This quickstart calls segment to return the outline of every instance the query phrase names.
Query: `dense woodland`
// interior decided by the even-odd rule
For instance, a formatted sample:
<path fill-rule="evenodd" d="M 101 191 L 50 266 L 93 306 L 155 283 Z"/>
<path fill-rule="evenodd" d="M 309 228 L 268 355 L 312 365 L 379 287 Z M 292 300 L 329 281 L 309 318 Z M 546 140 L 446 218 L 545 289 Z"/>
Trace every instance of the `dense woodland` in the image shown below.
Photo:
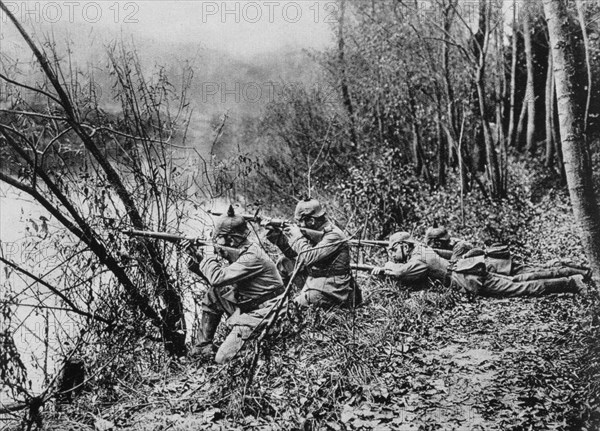
<path fill-rule="evenodd" d="M 480 245 L 502 242 L 528 262 L 566 258 L 592 266 L 596 283 L 600 273 L 599 147 L 600 143 L 600 9 L 597 2 L 554 0 L 520 2 L 488 0 L 376 1 L 341 0 L 336 3 L 335 46 L 328 51 L 308 53 L 316 82 L 280 82 L 275 96 L 252 111 L 209 113 L 209 131 L 198 147 L 198 127 L 193 124 L 195 65 L 186 63 L 147 70 L 142 66 L 144 53 L 121 41 L 108 46 L 103 73 L 76 70 L 56 43 L 36 41 L 0 1 L 0 7 L 32 56 L 32 65 L 3 55 L 0 73 L 0 181 L 30 197 L 46 212 L 43 220 L 30 220 L 19 262 L 3 249 L 3 289 L 0 298 L 0 379 L 12 402 L 0 405 L 1 418 L 13 429 L 180 429 L 191 428 L 330 429 L 412 429 L 593 430 L 600 426 L 599 301 L 595 284 L 587 297 L 504 300 L 466 299 L 437 285 L 428 292 L 399 291 L 396 286 L 356 274 L 368 297 L 365 305 L 353 311 L 290 311 L 274 332 L 255 341 L 239 359 L 224 367 L 185 363 L 186 341 L 194 336 L 199 301 L 206 286 L 188 273 L 183 251 L 161 241 L 136 241 L 121 233 L 126 228 L 204 233 L 212 226 L 206 210 L 217 202 L 234 202 L 247 212 L 289 217 L 297 200 L 308 195 L 325 201 L 329 216 L 354 237 L 384 239 L 397 230 L 410 230 L 419 238 L 430 225 L 445 225 L 454 234 Z M 16 309 L 26 303 L 40 317 L 64 311 L 73 327 L 59 349 L 52 348 L 47 330 L 36 342 L 46 348 L 41 356 L 18 351 Z M 85 376 L 73 395 L 63 385 L 64 364 L 85 363 Z M 382 262 L 383 252 L 358 250 L 352 257 L 357 261 Z M 31 384 L 31 359 L 44 378 L 39 391 Z"/>

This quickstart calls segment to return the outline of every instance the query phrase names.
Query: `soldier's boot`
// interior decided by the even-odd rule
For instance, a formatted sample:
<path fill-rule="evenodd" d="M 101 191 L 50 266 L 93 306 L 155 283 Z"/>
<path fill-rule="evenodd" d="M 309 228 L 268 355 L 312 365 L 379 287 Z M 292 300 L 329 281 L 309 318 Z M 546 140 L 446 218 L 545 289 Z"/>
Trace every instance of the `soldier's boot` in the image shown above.
<path fill-rule="evenodd" d="M 562 260 L 558 262 L 558 265 L 568 268 L 577 274 L 581 274 L 584 278 L 585 281 L 589 281 L 592 276 L 592 268 L 577 264 L 567 260 Z"/>
<path fill-rule="evenodd" d="M 216 351 L 213 341 L 215 334 L 221 319 L 221 314 L 219 314 L 203 310 L 201 317 L 200 333 L 196 344 L 192 349 L 189 356 L 194 359 L 205 360 L 213 358 Z"/>
<path fill-rule="evenodd" d="M 572 284 L 573 292 L 576 293 L 583 295 L 586 295 L 588 292 L 588 288 L 585 282 L 585 277 L 579 274 L 569 277 L 570 283 L 571 286 Z"/>
<path fill-rule="evenodd" d="M 543 293 L 547 294 L 560 293 L 572 293 L 576 294 L 580 293 L 585 294 L 587 291 L 587 287 L 583 280 L 583 276 L 578 274 L 573 276 L 540 280 L 544 284 Z"/>

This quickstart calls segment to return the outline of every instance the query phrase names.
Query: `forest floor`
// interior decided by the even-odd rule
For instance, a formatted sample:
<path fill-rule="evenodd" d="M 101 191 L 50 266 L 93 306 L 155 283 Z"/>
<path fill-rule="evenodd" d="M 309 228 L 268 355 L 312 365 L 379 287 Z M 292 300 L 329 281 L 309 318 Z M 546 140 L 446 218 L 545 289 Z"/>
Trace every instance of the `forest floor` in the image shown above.
<path fill-rule="evenodd" d="M 593 323 L 588 312 L 592 301 L 589 296 L 555 295 L 539 298 L 495 299 L 479 298 L 472 300 L 442 289 L 398 294 L 392 285 L 361 279 L 370 294 L 367 303 L 356 310 L 331 312 L 311 311 L 302 315 L 303 321 L 287 326 L 287 334 L 273 337 L 260 355 L 251 383 L 247 371 L 254 354 L 251 348 L 244 358 L 225 366 L 188 364 L 172 364 L 161 372 L 149 373 L 134 388 L 124 382 L 114 388 L 118 401 L 84 412 L 80 403 L 93 401 L 88 393 L 75 406 L 62 406 L 47 423 L 48 429 L 145 430 L 238 429 L 425 430 L 584 430 L 580 395 L 584 381 L 579 374 L 585 347 L 581 334 L 589 331 Z"/>
<path fill-rule="evenodd" d="M 138 360 L 124 359 L 114 364 L 112 378 L 90 384 L 73 404 L 49 406 L 44 415 L 44 428 L 48 430 L 249 430 L 429 430 L 527 431 L 531 430 L 600 431 L 600 301 L 596 285 L 585 296 L 564 294 L 535 298 L 470 298 L 436 285 L 410 292 L 391 282 L 356 274 L 365 295 L 365 303 L 354 310 L 291 310 L 277 329 L 258 346 L 253 341 L 234 362 L 223 366 L 167 360 L 159 345 L 148 342 L 131 347 Z M 451 232 L 474 241 L 486 232 L 496 233 L 529 262 L 547 262 L 552 259 L 585 260 L 566 193 L 533 187 L 523 179 L 524 191 L 510 202 L 488 205 L 476 196 L 470 197 L 468 219 L 458 223 L 461 208 L 435 196 L 422 204 L 431 213 L 438 210 L 440 219 L 446 217 Z"/>

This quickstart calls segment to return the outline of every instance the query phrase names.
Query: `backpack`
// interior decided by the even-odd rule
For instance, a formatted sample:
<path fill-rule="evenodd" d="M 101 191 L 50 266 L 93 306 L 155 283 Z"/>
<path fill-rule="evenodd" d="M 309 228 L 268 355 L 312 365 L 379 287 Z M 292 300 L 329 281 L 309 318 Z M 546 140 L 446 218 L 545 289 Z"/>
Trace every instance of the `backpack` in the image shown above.
<path fill-rule="evenodd" d="M 486 249 L 485 254 L 485 260 L 488 271 L 496 274 L 507 275 L 511 275 L 512 269 L 512 259 L 509 246 L 500 244 L 495 244 Z"/>

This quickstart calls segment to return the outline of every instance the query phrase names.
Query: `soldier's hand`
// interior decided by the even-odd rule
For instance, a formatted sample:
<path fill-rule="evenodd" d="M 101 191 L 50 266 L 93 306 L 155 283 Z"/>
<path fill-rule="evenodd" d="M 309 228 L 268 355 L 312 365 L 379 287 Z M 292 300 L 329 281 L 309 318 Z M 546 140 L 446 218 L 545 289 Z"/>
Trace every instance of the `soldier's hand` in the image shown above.
<path fill-rule="evenodd" d="M 302 236 L 302 233 L 300 229 L 297 225 L 291 224 L 289 225 L 285 225 L 283 229 L 283 231 L 288 238 L 296 238 Z"/>
<path fill-rule="evenodd" d="M 194 255 L 198 253 L 198 248 L 194 242 L 188 239 L 187 239 L 180 241 L 180 245 L 183 250 L 192 255 Z"/>
<path fill-rule="evenodd" d="M 381 267 L 376 267 L 371 270 L 371 275 L 374 276 L 381 276 L 385 274 L 385 268 Z"/>

